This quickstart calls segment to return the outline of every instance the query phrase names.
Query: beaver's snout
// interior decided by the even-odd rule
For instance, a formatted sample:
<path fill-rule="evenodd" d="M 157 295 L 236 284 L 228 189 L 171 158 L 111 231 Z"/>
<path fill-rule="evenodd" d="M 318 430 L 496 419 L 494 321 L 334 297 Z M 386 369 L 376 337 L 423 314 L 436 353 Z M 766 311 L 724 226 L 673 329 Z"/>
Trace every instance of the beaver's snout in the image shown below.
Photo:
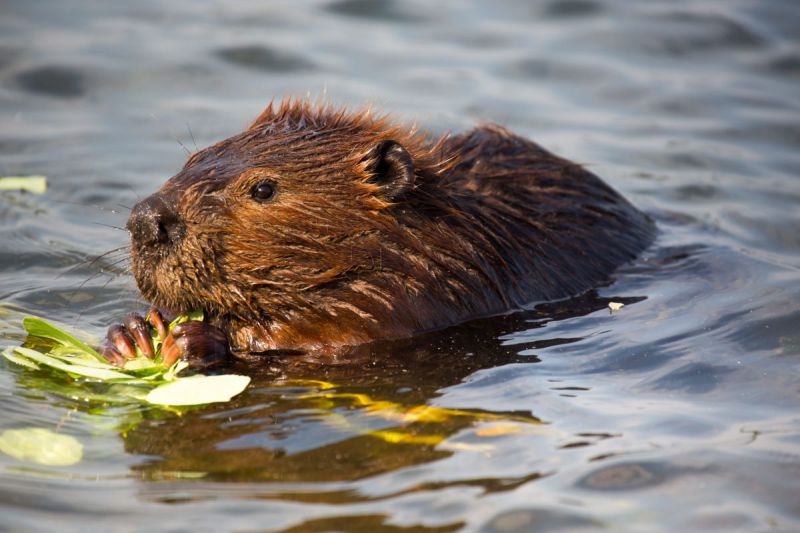
<path fill-rule="evenodd" d="M 162 246 L 176 243 L 182 237 L 184 226 L 174 207 L 160 194 L 156 193 L 137 203 L 133 209 L 127 223 L 127 227 L 131 234 L 133 242 L 140 245 L 158 245 Z"/>

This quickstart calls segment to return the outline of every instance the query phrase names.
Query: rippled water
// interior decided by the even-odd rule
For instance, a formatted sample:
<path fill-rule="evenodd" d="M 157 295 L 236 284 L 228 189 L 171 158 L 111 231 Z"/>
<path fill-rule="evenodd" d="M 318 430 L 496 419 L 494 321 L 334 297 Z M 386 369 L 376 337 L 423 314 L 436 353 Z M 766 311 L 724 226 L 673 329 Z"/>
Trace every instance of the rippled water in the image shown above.
<path fill-rule="evenodd" d="M 85 445 L 84 461 L 72 467 L 40 467 L 0 455 L 0 529 L 229 529 L 303 531 L 595 530 L 800 530 L 800 282 L 800 3 L 780 1 L 627 2 L 606 0 L 455 2 L 345 0 L 308 2 L 138 1 L 134 2 L 4 2 L 0 27 L 0 175 L 46 174 L 52 187 L 45 196 L 0 193 L 0 345 L 21 342 L 20 317 L 27 313 L 43 315 L 100 337 L 111 321 L 142 307 L 121 252 L 91 260 L 126 243 L 123 227 L 128 207 L 177 170 L 189 152 L 237 132 L 273 97 L 309 94 L 354 106 L 367 102 L 436 131 L 465 129 L 482 120 L 495 120 L 592 169 L 657 219 L 661 236 L 640 260 L 618 272 L 611 284 L 576 298 L 402 342 L 371 347 L 363 365 L 318 367 L 275 364 L 255 372 L 255 384 L 235 402 L 177 414 L 91 404 L 40 390 L 42 376 L 0 363 L 1 429 L 37 426 L 74 436 Z M 628 302 L 620 312 L 609 313 L 608 301 Z"/>

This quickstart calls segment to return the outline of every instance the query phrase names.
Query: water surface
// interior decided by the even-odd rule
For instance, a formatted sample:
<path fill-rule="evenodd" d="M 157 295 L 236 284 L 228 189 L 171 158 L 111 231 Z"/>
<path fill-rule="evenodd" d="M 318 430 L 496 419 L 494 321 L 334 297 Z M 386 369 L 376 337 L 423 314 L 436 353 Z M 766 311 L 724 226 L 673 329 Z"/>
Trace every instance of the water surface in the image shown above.
<path fill-rule="evenodd" d="M 0 193 L 0 345 L 23 341 L 19 319 L 32 312 L 100 337 L 110 323 L 144 306 L 127 271 L 124 250 L 93 259 L 128 242 L 123 227 L 128 208 L 178 170 L 189 152 L 240 131 L 272 97 L 306 94 L 356 106 L 366 102 L 437 132 L 466 129 L 481 121 L 497 121 L 592 169 L 658 220 L 659 239 L 640 259 L 618 272 L 608 285 L 578 297 L 404 341 L 370 347 L 360 365 L 320 366 L 272 362 L 253 372 L 255 384 L 233 402 L 178 415 L 137 408 L 104 406 L 41 391 L 41 376 L 0 362 L 1 429 L 37 426 L 74 436 L 85 445 L 84 460 L 72 467 L 43 467 L 0 456 L 0 527 L 11 530 L 148 529 L 315 531 L 591 530 L 800 530 L 800 275 L 800 4 L 777 1 L 628 2 L 608 0 L 454 2 L 340 0 L 323 2 L 143 1 L 132 3 L 6 1 L 0 24 L 0 175 L 45 174 L 52 184 L 45 196 Z M 615 314 L 606 307 L 611 300 L 628 304 Z"/>

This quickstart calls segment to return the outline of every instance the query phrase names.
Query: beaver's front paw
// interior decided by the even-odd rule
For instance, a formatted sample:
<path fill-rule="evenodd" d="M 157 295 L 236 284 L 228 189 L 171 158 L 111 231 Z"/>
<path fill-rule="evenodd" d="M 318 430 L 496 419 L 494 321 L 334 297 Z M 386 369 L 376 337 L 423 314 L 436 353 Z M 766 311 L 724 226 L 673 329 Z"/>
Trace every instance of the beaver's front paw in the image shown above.
<path fill-rule="evenodd" d="M 127 315 L 122 325 L 116 325 L 109 328 L 103 355 L 109 362 L 118 366 L 123 366 L 126 360 L 137 357 L 137 347 L 147 357 L 154 358 L 156 354 L 149 328 L 154 328 L 161 343 L 161 355 L 164 366 L 170 366 L 179 359 L 185 359 L 193 368 L 206 368 L 220 364 L 226 361 L 230 355 L 227 337 L 221 330 L 205 322 L 189 321 L 177 325 L 170 331 L 162 314 L 156 308 L 151 308 L 145 318 L 135 312 Z"/>
<path fill-rule="evenodd" d="M 205 322 L 190 321 L 176 325 L 165 339 L 162 345 L 161 354 L 165 365 L 169 366 L 179 359 L 185 359 L 191 368 L 207 368 L 224 363 L 230 356 L 230 352 L 227 337 L 223 331 Z"/>

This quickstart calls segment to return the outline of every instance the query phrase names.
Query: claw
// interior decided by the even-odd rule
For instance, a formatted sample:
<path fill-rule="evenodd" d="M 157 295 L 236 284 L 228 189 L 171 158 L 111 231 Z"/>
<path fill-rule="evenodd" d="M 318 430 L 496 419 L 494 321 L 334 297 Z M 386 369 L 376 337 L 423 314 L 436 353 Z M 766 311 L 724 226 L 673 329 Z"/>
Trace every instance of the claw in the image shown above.
<path fill-rule="evenodd" d="M 123 357 L 127 359 L 132 359 L 136 357 L 136 350 L 133 341 L 127 332 L 124 326 L 120 325 L 110 327 L 107 336 L 113 348 Z"/>
<path fill-rule="evenodd" d="M 123 367 L 125 362 L 125 358 L 112 346 L 106 346 L 102 352 L 102 356 L 108 361 L 112 364 L 118 367 Z"/>
<path fill-rule="evenodd" d="M 124 326 L 139 348 L 148 358 L 153 359 L 155 356 L 155 352 L 149 332 L 148 326 L 143 317 L 136 313 L 130 313 L 125 317 Z"/>
<path fill-rule="evenodd" d="M 146 319 L 157 331 L 159 340 L 163 341 L 169 334 L 168 327 L 162 314 L 157 308 L 151 307 L 147 314 Z"/>
<path fill-rule="evenodd" d="M 176 342 L 176 338 L 172 335 L 168 335 L 164 340 L 161 347 L 161 352 L 162 362 L 164 366 L 169 367 L 183 355 L 182 347 Z"/>

